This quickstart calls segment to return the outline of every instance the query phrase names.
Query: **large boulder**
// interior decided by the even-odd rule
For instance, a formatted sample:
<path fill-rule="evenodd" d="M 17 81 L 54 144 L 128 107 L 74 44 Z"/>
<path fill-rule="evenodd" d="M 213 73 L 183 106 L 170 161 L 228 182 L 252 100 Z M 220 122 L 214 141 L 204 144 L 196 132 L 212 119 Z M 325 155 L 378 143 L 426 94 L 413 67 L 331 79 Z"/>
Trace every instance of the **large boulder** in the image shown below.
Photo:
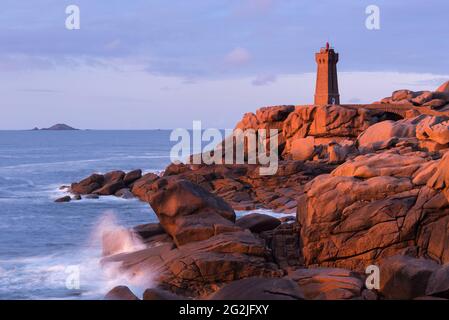
<path fill-rule="evenodd" d="M 438 144 L 445 145 L 449 143 L 449 118 L 445 117 L 438 117 L 432 116 L 434 117 L 427 117 L 422 121 L 418 125 L 416 131 L 416 135 L 418 139 L 423 140 L 429 139 L 438 143 Z"/>
<path fill-rule="evenodd" d="M 393 92 L 392 96 L 392 100 L 396 102 L 404 100 L 411 100 L 414 96 L 414 92 L 404 89 L 402 90 L 398 90 Z"/>
<path fill-rule="evenodd" d="M 272 230 L 279 226 L 282 222 L 278 219 L 268 215 L 257 213 L 252 213 L 242 217 L 237 220 L 236 225 L 244 229 L 249 229 L 251 232 L 258 233 L 265 231 Z"/>
<path fill-rule="evenodd" d="M 449 95 L 449 81 L 447 81 L 441 85 L 436 91 L 436 92 L 443 93 L 448 93 Z"/>
<path fill-rule="evenodd" d="M 105 185 L 108 184 L 120 182 L 123 182 L 123 180 L 125 176 L 125 172 L 118 170 L 114 171 L 108 172 L 105 174 L 104 175 L 104 182 L 103 182 Z"/>
<path fill-rule="evenodd" d="M 105 185 L 98 189 L 93 191 L 92 193 L 95 194 L 103 196 L 106 196 L 113 195 L 117 192 L 122 189 L 124 189 L 125 185 L 122 180 L 118 180 L 120 181 L 109 182 L 105 184 Z"/>
<path fill-rule="evenodd" d="M 128 172 L 125 176 L 124 175 L 123 181 L 125 185 L 129 185 L 131 184 L 142 177 L 142 170 L 139 169 Z"/>
<path fill-rule="evenodd" d="M 374 154 L 372 153 L 365 155 L 359 156 L 352 160 L 347 161 L 332 172 L 332 176 L 341 176 L 363 178 L 367 179 L 370 178 L 383 176 L 410 177 L 423 165 L 430 159 L 426 157 L 421 157 L 419 153 L 415 155 L 411 153 L 406 155 L 390 152 Z"/>
<path fill-rule="evenodd" d="M 72 193 L 80 195 L 94 194 L 99 195 L 114 195 L 118 191 L 126 187 L 124 180 L 126 174 L 122 171 L 112 171 L 102 175 L 98 174 L 94 174 L 85 179 L 77 183 L 72 183 L 70 190 Z M 136 175 L 136 173 L 132 173 L 131 177 Z"/>
<path fill-rule="evenodd" d="M 70 189 L 72 193 L 85 195 L 83 194 L 89 194 L 96 190 L 102 186 L 104 182 L 104 176 L 99 174 L 92 174 L 92 175 L 85 179 L 77 183 L 72 183 L 71 187 Z"/>
<path fill-rule="evenodd" d="M 280 106 L 276 106 L 264 107 L 257 110 L 256 114 L 252 113 L 245 113 L 241 121 L 236 125 L 236 129 L 243 129 L 241 130 L 253 129 L 255 130 L 264 128 L 267 129 L 270 127 L 274 129 L 275 128 L 282 128 L 282 123 L 289 115 L 289 114 L 295 110 L 295 106 L 291 105 L 284 105 Z"/>
<path fill-rule="evenodd" d="M 172 236 L 177 244 L 180 245 L 193 241 L 205 240 L 220 233 L 229 231 L 236 230 L 235 221 L 235 212 L 225 201 L 191 182 L 186 180 L 170 179 L 161 179 L 152 185 L 153 189 L 148 198 L 148 201 L 158 217 L 161 224 L 168 234 Z"/>
<path fill-rule="evenodd" d="M 419 123 L 420 118 L 416 118 L 411 120 L 407 119 L 408 120 L 393 121 L 389 120 L 377 123 L 371 126 L 360 135 L 357 140 L 359 148 L 364 149 L 373 149 L 375 150 L 380 149 L 383 147 L 388 147 L 388 141 L 394 138 L 411 138 L 415 137 L 416 127 L 417 123 Z"/>
<path fill-rule="evenodd" d="M 433 92 L 429 91 L 419 91 L 415 92 L 410 90 L 398 90 L 392 93 L 392 97 L 387 97 L 381 100 L 380 103 L 385 104 L 412 106 L 424 107 L 430 110 L 435 109 L 442 111 L 441 108 L 449 102 L 449 81 L 440 86 L 437 90 Z M 413 109 L 419 113 L 422 113 L 416 109 Z"/>
<path fill-rule="evenodd" d="M 123 181 L 124 176 L 125 178 L 125 173 L 122 171 L 112 171 L 105 174 L 104 173 L 102 186 L 95 190 L 90 193 L 104 196 L 113 195 L 118 191 L 121 189 L 125 188 L 126 186 Z"/>
<path fill-rule="evenodd" d="M 316 153 L 315 139 L 311 136 L 307 136 L 309 137 L 293 139 L 290 143 L 289 148 L 289 152 L 293 160 L 298 160 L 303 161 L 308 160 L 312 160 Z"/>
<path fill-rule="evenodd" d="M 181 163 L 172 163 L 168 166 L 167 166 L 165 170 L 163 175 L 164 177 L 182 174 L 183 173 L 188 172 L 191 170 L 189 166 L 185 164 Z"/>
<path fill-rule="evenodd" d="M 292 105 L 284 105 L 282 106 L 264 107 L 257 110 L 256 112 L 256 116 L 260 124 L 261 123 L 284 121 L 287 118 L 289 114 L 295 110 L 295 107 Z"/>
<path fill-rule="evenodd" d="M 300 287 L 293 281 L 289 279 L 283 278 L 278 279 L 274 278 L 266 278 L 253 277 L 236 281 L 227 284 L 208 299 L 213 300 L 291 300 L 304 300 L 304 294 Z"/>
<path fill-rule="evenodd" d="M 128 287 L 124 286 L 117 286 L 112 289 L 105 295 L 104 299 L 107 300 L 139 300 L 139 298 L 135 295 L 132 292 Z"/>
<path fill-rule="evenodd" d="M 418 259 L 403 255 L 398 255 L 382 260 L 380 266 L 380 292 L 386 299 L 400 299 L 407 300 L 426 295 L 426 290 L 430 276 L 439 268 L 438 264 L 431 260 L 425 259 Z"/>
<path fill-rule="evenodd" d="M 69 202 L 73 199 L 69 196 L 64 196 L 59 198 L 58 198 L 55 200 L 53 201 L 56 203 L 60 203 Z"/>
<path fill-rule="evenodd" d="M 148 197 L 147 196 L 150 191 L 151 193 L 151 187 L 152 183 L 158 180 L 159 176 L 153 173 L 148 173 L 143 176 L 134 182 L 132 186 L 131 192 L 142 201 L 148 201 Z"/>

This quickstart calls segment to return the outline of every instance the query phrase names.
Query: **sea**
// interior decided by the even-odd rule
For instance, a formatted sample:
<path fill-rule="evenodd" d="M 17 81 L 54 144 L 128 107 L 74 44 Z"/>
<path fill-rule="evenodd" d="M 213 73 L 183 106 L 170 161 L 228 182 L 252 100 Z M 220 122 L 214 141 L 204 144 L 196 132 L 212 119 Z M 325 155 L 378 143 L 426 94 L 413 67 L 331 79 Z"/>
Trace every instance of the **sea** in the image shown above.
<path fill-rule="evenodd" d="M 125 170 L 141 169 L 145 172 L 161 172 L 170 162 L 170 131 L 159 130 L 145 131 L 0 131 L 0 299 L 100 299 L 115 284 L 115 280 L 104 274 L 99 265 L 101 254 L 101 226 L 112 223 L 125 227 L 158 221 L 149 204 L 136 200 L 126 200 L 112 196 L 66 203 L 54 203 L 54 200 L 67 194 L 60 187 L 82 179 L 95 172 L 104 173 L 113 170 Z M 74 270 L 79 273 L 79 287 L 67 280 Z"/>
<path fill-rule="evenodd" d="M 104 231 L 109 228 L 127 228 L 141 224 L 157 222 L 157 217 L 149 205 L 136 199 L 126 200 L 112 196 L 55 204 L 54 199 L 67 195 L 60 187 L 82 179 L 93 173 L 105 173 L 112 170 L 128 171 L 141 168 L 144 173 L 151 172 L 160 173 L 170 162 L 170 151 L 175 142 L 170 141 L 170 130 L 129 131 L 110 131 L 82 130 L 76 131 L 0 131 L 0 299 L 36 299 L 40 300 L 57 299 L 102 299 L 107 292 L 116 285 L 127 285 L 134 291 L 141 294 L 145 288 L 137 287 L 115 273 L 107 272 L 99 265 L 102 254 L 101 238 Z M 237 212 L 240 217 L 248 212 Z M 278 215 L 271 212 L 264 213 Z"/>

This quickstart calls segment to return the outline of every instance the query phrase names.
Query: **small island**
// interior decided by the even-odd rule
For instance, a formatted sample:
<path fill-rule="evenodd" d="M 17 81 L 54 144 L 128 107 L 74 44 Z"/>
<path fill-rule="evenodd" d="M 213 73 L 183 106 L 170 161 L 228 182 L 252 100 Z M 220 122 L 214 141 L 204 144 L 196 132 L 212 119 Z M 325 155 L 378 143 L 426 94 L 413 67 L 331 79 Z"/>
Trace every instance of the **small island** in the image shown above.
<path fill-rule="evenodd" d="M 40 129 L 36 127 L 32 130 L 35 131 L 39 130 L 56 131 L 63 131 L 76 130 L 80 130 L 75 128 L 74 128 L 65 124 L 56 124 L 48 128 L 44 128 Z"/>

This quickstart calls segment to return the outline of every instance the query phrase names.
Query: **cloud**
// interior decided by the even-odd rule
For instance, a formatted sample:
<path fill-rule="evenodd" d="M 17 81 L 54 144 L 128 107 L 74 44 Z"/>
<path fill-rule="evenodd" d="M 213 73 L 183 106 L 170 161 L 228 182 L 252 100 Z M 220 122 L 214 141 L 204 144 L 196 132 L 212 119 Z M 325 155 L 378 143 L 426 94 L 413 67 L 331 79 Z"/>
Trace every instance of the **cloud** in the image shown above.
<path fill-rule="evenodd" d="M 438 76 L 436 77 L 424 79 L 421 79 L 410 82 L 405 82 L 404 85 L 415 86 L 434 86 L 436 90 L 436 88 L 437 88 L 444 83 L 449 80 L 449 77 L 442 77 Z"/>
<path fill-rule="evenodd" d="M 264 75 L 260 75 L 255 78 L 252 82 L 253 85 L 256 86 L 262 86 L 270 84 L 276 82 L 277 78 L 276 75 L 271 74 L 268 74 Z"/>
<path fill-rule="evenodd" d="M 251 61 L 252 57 L 250 53 L 247 49 L 238 47 L 234 49 L 226 55 L 225 60 L 227 64 L 236 66 L 243 65 Z"/>

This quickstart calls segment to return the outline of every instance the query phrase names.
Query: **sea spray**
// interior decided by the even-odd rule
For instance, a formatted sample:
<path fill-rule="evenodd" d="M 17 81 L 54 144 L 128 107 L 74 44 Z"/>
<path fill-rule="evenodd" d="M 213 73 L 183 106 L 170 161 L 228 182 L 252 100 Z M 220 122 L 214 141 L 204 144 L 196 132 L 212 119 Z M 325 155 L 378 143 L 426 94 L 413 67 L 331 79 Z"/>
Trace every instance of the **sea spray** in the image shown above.
<path fill-rule="evenodd" d="M 115 254 L 132 252 L 144 249 L 145 247 L 140 238 L 133 231 L 118 224 L 115 214 L 111 211 L 107 211 L 99 220 L 98 224 L 93 234 L 93 239 L 94 241 L 102 244 L 103 257 Z"/>
<path fill-rule="evenodd" d="M 102 247 L 102 257 L 120 254 L 136 252 L 146 247 L 139 236 L 131 230 L 120 225 L 117 221 L 115 214 L 111 211 L 106 211 L 99 220 L 97 226 L 93 232 L 91 241 L 95 243 L 101 243 Z M 127 270 L 123 269 L 120 262 L 113 262 L 109 261 L 101 264 L 104 277 L 106 279 L 105 284 L 108 290 L 119 285 L 127 285 L 136 295 L 143 295 L 144 290 L 154 286 L 154 274 L 151 269 Z"/>

